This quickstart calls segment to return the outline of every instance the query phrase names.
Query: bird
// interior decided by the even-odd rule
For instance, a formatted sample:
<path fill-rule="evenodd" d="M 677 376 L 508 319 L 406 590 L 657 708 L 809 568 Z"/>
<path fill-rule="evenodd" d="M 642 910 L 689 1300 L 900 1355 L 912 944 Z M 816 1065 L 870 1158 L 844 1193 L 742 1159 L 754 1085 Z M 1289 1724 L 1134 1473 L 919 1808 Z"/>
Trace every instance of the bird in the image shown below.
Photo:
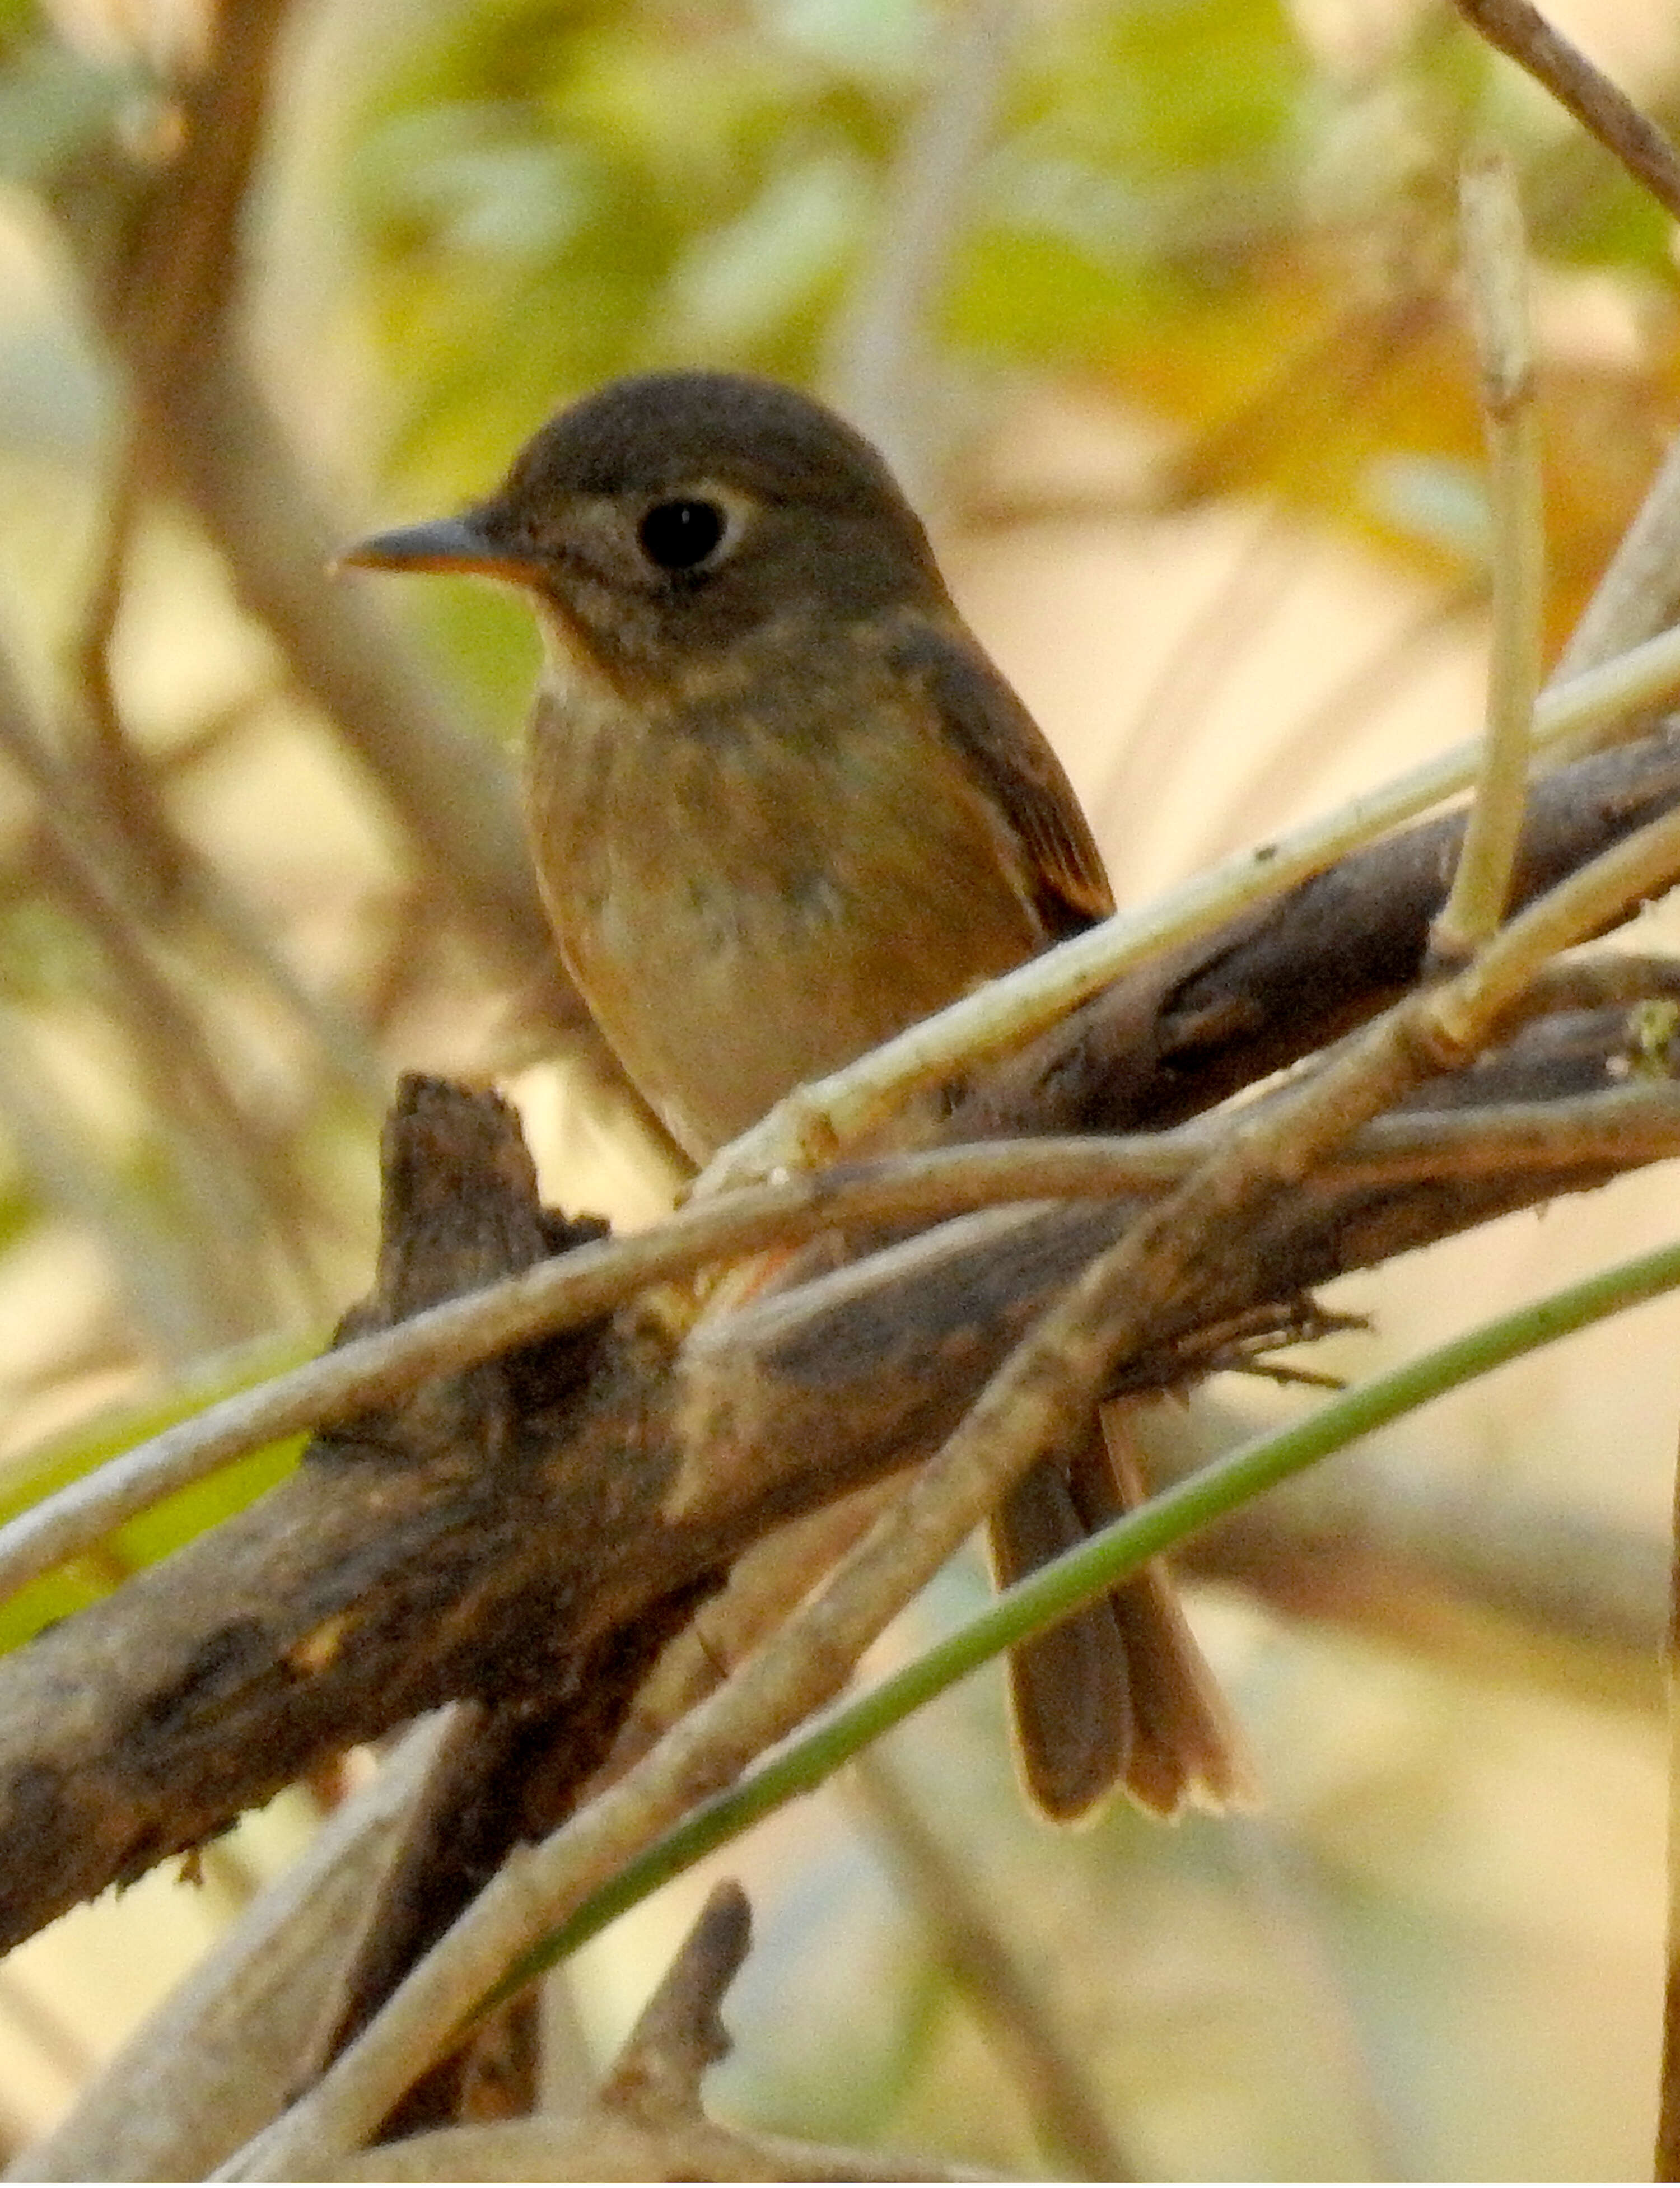
<path fill-rule="evenodd" d="M 693 1161 L 702 1164 L 790 1092 L 1113 911 L 1113 895 L 1093 832 L 1054 750 L 953 604 L 925 529 L 877 449 L 827 406 L 783 384 L 738 372 L 677 369 L 622 377 L 558 413 L 517 454 L 501 486 L 459 515 L 373 534 L 338 558 L 369 569 L 484 575 L 516 587 L 533 609 L 544 652 L 523 765 L 527 829 L 542 897 L 564 962 L 627 1075 Z M 1158 1813 L 1238 1798 L 1243 1773 L 1224 1701 L 1159 1565 L 1012 1653 L 1009 1674 L 1018 1762 L 1028 1794 L 1045 1816 L 1074 1822 L 1097 1811 L 1118 1784 Z M 990 1521 L 993 1566 L 1001 1585 L 1072 1545 L 1139 1495 L 1122 1420 L 1107 1408 L 1071 1463 L 1040 1462 Z"/>

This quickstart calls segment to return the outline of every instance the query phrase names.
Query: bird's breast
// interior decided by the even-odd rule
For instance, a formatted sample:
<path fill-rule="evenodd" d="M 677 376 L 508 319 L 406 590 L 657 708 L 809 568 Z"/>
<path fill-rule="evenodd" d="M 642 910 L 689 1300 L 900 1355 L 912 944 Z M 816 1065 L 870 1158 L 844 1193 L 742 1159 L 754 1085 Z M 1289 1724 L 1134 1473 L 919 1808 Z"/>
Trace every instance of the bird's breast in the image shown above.
<path fill-rule="evenodd" d="M 680 1142 L 699 1159 L 747 1127 L 795 1085 L 831 1070 L 1030 953 L 1045 939 L 1020 871 L 1018 848 L 969 771 L 909 693 L 792 676 L 664 707 L 631 705 L 604 689 L 549 685 L 533 719 L 527 781 L 533 850 L 544 898 L 570 971 L 626 1070 Z"/>

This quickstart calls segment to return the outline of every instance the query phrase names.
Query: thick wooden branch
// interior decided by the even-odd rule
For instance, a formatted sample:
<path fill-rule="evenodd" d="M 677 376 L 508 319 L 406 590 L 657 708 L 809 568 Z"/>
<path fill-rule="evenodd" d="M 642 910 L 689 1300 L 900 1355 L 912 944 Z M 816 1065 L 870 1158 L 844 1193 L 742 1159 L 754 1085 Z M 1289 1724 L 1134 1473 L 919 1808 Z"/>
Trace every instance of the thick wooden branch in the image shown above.
<path fill-rule="evenodd" d="M 424 1387 L 403 1405 L 319 1440 L 297 1474 L 256 1507 L 0 1664 L 0 1938 L 13 1943 L 71 1904 L 208 1836 L 325 1757 L 450 1698 L 493 1702 L 514 1733 L 521 1714 L 565 1721 L 564 1785 L 598 1763 L 651 1656 L 741 1551 L 773 1524 L 905 1464 L 952 1427 L 976 1386 L 1043 1303 L 1128 1220 L 1122 1205 L 967 1218 L 702 1330 L 680 1348 L 652 1317 L 634 1313 Z M 387 1236 L 376 1315 L 403 1311 L 533 1259 L 553 1242 L 512 1118 L 494 1098 L 421 1080 L 411 1085 L 387 1134 Z M 1165 1387 L 1186 1377 L 1185 1337 L 1353 1267 L 1601 1176 L 1595 1173 L 1303 1193 L 1194 1310 L 1164 1318 L 1158 1349 L 1133 1371 L 1138 1386 Z M 686 1460 L 705 1448 L 717 1467 L 674 1519 L 666 1504 Z"/>
<path fill-rule="evenodd" d="M 549 1822 L 606 1751 L 642 1669 L 740 1554 L 775 1524 L 904 1467 L 944 1435 L 1029 1320 L 1130 1221 L 1134 1206 L 1085 1203 L 964 1217 L 680 1334 L 654 1311 L 634 1311 L 428 1384 L 381 1413 L 320 1436 L 297 1475 L 250 1512 L 0 1665 L 0 1941 L 14 1943 L 68 1906 L 211 1834 L 323 1757 L 451 1698 L 492 1704 L 504 1744 L 543 1767 L 523 1774 L 528 1813 L 499 1817 L 485 1845 Z M 1104 1057 L 1117 1085 L 1102 1099 L 1153 1116 L 1202 1105 L 1228 1079 L 1271 1068 L 1384 1002 L 1421 953 L 1450 861 L 1451 826 L 1435 823 L 1359 858 L 1168 975 L 1100 1000 L 990 1097 L 992 1120 L 1089 1121 Z M 578 1235 L 541 1210 L 516 1125 L 495 1100 L 420 1080 L 409 1086 L 386 1134 L 385 1239 L 375 1296 L 347 1326 L 376 1327 L 547 1255 Z M 1226 1262 L 1194 1304 L 1159 1314 L 1127 1386 L 1162 1389 L 1192 1378 L 1225 1327 L 1341 1273 L 1615 1173 L 1621 1154 L 1513 1174 L 1307 1186 Z M 1527 845 L 1526 892 L 1680 796 L 1680 743 L 1665 735 L 1542 785 Z M 1560 1061 L 1555 1042 L 1528 1035 L 1482 1082 L 1502 1100 L 1603 1082 L 1622 1061 L 1618 1017 L 1604 1014 Z"/>
<path fill-rule="evenodd" d="M 1013 1062 L 986 1074 L 952 1120 L 955 1136 L 977 1138 L 1018 1130 L 1128 1131 L 1164 1127 L 1200 1112 L 1370 1019 L 1416 983 L 1457 857 L 1463 818 L 1454 813 L 1416 826 L 1352 854 L 1270 905 L 1119 982 Z M 1598 849 L 1669 809 L 1680 793 L 1680 729 L 1670 724 L 1652 736 L 1555 770 L 1533 785 L 1513 890 L 1513 910 L 1531 901 Z"/>

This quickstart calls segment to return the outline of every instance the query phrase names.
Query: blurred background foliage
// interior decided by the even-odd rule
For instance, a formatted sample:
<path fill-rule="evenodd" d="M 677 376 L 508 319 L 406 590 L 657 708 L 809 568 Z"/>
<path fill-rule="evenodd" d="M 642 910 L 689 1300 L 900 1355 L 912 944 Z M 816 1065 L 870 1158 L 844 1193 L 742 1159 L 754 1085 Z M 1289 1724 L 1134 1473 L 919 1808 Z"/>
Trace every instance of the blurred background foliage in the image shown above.
<path fill-rule="evenodd" d="M 626 369 L 705 361 L 774 372 L 829 392 L 883 443 L 933 518 L 959 590 L 1065 749 L 1127 895 L 1474 724 L 1484 533 L 1475 385 L 1453 286 L 1457 162 L 1488 131 L 1517 152 L 1535 236 L 1548 460 L 1553 643 L 1565 634 L 1680 416 L 1672 239 L 1659 212 L 1527 84 L 1425 0 L 296 0 L 0 1 L 0 1431 L 8 1509 L 170 1414 L 312 1344 L 368 1282 L 381 1107 L 398 1067 L 500 1074 L 522 1102 L 553 1198 L 645 1220 L 676 1173 L 552 965 L 521 854 L 509 748 L 535 654 L 517 607 L 465 584 L 400 589 L 327 577 L 330 550 L 376 518 L 438 511 L 480 493 L 555 404 Z M 1046 1836 L 1018 1812 L 991 1689 L 955 1697 L 899 1743 L 900 1794 L 933 1821 L 1136 2170 L 1168 2177 L 1617 2177 L 1642 2163 L 1655 2046 L 1661 1804 L 1648 1669 L 1621 1628 L 1501 1629 L 1485 1605 L 1374 1619 L 1385 1640 L 1300 1628 L 1232 1593 L 1198 1604 L 1261 1753 L 1269 1816 L 1161 1834 L 1120 1815 L 1078 1840 Z M 764 1920 L 736 2005 L 727 2104 L 787 2132 L 913 2142 L 1001 2167 L 1076 2163 L 950 1940 L 953 1917 L 877 1788 L 805 1804 L 743 1855 Z M 163 1880 L 60 1926 L 0 1976 L 0 2120 L 40 2124 L 236 1897 L 308 1827 L 301 1794 L 236 1836 L 199 1901 Z M 1656 1555 L 1639 1616 L 1660 1621 L 1660 1475 L 1677 1394 L 1648 1335 L 1589 1368 L 1582 1392 L 1456 1415 L 1415 1469 L 1462 1498 L 1464 1469 L 1518 1509 L 1591 1475 L 1582 1527 L 1626 1565 Z M 85 1599 L 263 1486 L 280 1453 L 176 1503 L 16 1606 L 5 1639 Z M 1579 1 L 1568 20 L 1659 116 L 1680 114 L 1680 11 L 1672 0 Z M 578 1995 L 598 2042 L 622 2024 L 694 1903 L 680 1887 L 590 1950 Z M 1384 1294 L 1391 1342 L 1491 1281 L 1461 1259 Z M 1635 1181 L 1599 1237 L 1672 1222 L 1658 1187 Z M 948 1576 L 917 1629 L 956 1615 L 975 1576 Z M 1561 1216 L 1542 1267 L 1589 1250 Z"/>

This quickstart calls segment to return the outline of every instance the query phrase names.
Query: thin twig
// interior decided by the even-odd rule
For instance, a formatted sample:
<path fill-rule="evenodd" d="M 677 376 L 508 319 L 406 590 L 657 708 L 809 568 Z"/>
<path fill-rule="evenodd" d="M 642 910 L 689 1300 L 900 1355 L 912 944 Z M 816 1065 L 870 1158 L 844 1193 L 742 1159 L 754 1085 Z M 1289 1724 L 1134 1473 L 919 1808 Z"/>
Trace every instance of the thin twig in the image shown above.
<path fill-rule="evenodd" d="M 107 494 L 93 577 L 84 601 L 80 627 L 72 650 L 78 682 L 87 697 L 91 726 L 101 752 L 108 796 L 120 788 L 120 770 L 112 764 L 122 744 L 110 667 L 111 646 L 124 595 L 124 576 L 140 506 L 138 454 L 132 429 L 124 433 L 112 460 L 113 482 Z"/>
<path fill-rule="evenodd" d="M 121 1520 L 245 1452 L 391 1401 L 426 1375 L 454 1372 L 542 1335 L 579 1325 L 607 1312 L 651 1284 L 677 1282 L 712 1262 L 808 1237 L 842 1220 L 892 1221 L 982 1206 L 996 1200 L 1057 1197 L 1057 1162 L 1070 1162 L 1091 1181 L 1092 1142 L 1074 1141 L 948 1150 L 859 1166 L 851 1176 L 802 1177 L 688 1208 L 649 1232 L 586 1246 L 352 1343 L 181 1422 L 18 1517 L 0 1532 L 0 1597 L 100 1538 Z M 1114 1193 L 1157 1189 L 1176 1174 L 1183 1161 L 1166 1140 L 1128 1142 L 1110 1174 Z"/>
<path fill-rule="evenodd" d="M 66 1215 L 86 1223 L 100 1241 L 125 1310 L 166 1361 L 180 1361 L 216 1340 L 220 1323 L 205 1312 L 178 1238 L 74 1129 L 67 1105 L 48 1091 L 31 1065 L 28 1025 L 22 1014 L 0 1002 L 0 1116 L 13 1159 L 33 1191 Z"/>
<path fill-rule="evenodd" d="M 1634 724 L 1674 695 L 1677 680 L 1671 671 L 1680 660 L 1680 632 L 1666 629 L 1605 660 L 1551 681 L 1536 705 L 1534 742 L 1536 752 L 1544 750 L 1554 762 L 1564 761 L 1610 744 L 1624 727 Z"/>
<path fill-rule="evenodd" d="M 654 1285 L 678 1283 L 711 1264 L 802 1239 L 845 1223 L 933 1221 L 1009 1200 L 1141 1196 L 1168 1190 L 1204 1156 L 1218 1128 L 1200 1125 L 1140 1139 L 1001 1142 L 894 1157 L 696 1202 L 649 1232 L 583 1247 L 345 1345 L 180 1421 L 23 1513 L 0 1530 L 0 1599 L 95 1543 L 125 1520 L 245 1453 L 388 1401 L 426 1376 L 455 1372 L 544 1334 L 580 1326 Z M 1559 1102 L 1378 1119 L 1353 1141 L 1326 1179 L 1363 1184 L 1523 1168 L 1543 1170 L 1648 1161 L 1680 1151 L 1680 1092 L 1654 1081 Z"/>
<path fill-rule="evenodd" d="M 1442 967 L 1462 964 L 1496 930 L 1504 914 L 1522 824 L 1534 711 L 1541 682 L 1544 586 L 1544 538 L 1539 431 L 1529 307 L 1527 250 L 1514 169 L 1507 155 L 1495 152 L 1467 161 L 1461 183 L 1464 261 L 1480 372 L 1481 398 L 1489 454 L 1489 491 L 1492 524 L 1492 620 L 1484 756 L 1449 898 L 1431 927 L 1430 956 Z"/>
<path fill-rule="evenodd" d="M 691 1708 L 710 1694 L 781 1623 L 861 1537 L 898 1486 L 891 1479 L 868 1486 L 773 1531 L 736 1559 L 724 1588 L 700 1605 L 694 1616 L 668 1644 L 637 1692 L 601 1769 L 583 1788 L 575 1804 L 580 1807 L 619 1778 Z"/>
<path fill-rule="evenodd" d="M 1022 2089 L 1046 2155 L 1075 2178 L 1107 2182 L 1134 2181 L 1147 2176 L 1121 2147 L 1091 2081 L 1086 2065 L 1000 1934 L 992 1908 L 920 1810 L 890 1763 L 879 1750 L 857 1758 L 849 1781 L 910 1896 L 910 1904 L 992 2046 Z"/>
<path fill-rule="evenodd" d="M 1060 945 L 879 1046 L 855 1064 L 796 1091 L 710 1164 L 695 1189 L 707 1194 L 797 1164 L 820 1160 L 887 1121 L 913 1089 L 944 1080 L 987 1053 L 1029 1040 L 1143 960 L 1186 943 L 1328 867 L 1346 852 L 1463 790 L 1474 781 L 1482 747 L 1463 744 L 1317 819 L 1228 859 L 1133 912 L 1122 912 L 1090 933 Z M 1606 737 L 1612 726 L 1680 686 L 1680 630 L 1665 632 L 1631 653 L 1542 694 L 1535 711 L 1534 751 L 1584 750 Z"/>
<path fill-rule="evenodd" d="M 248 965 L 273 992 L 314 1042 L 324 1062 L 348 1091 L 376 1113 L 389 1101 L 393 1074 L 350 1012 L 330 994 L 313 988 L 293 970 L 249 900 L 230 887 L 196 846 L 182 838 L 182 888 L 210 934 L 229 951 L 235 962 Z"/>
<path fill-rule="evenodd" d="M 1620 949 L 1595 948 L 1562 954 L 1546 966 L 1531 986 L 1519 1014 L 1523 1023 L 1532 1022 L 1529 1005 L 1537 1003 L 1541 1014 L 1637 1005 L 1655 1000 L 1680 1001 L 1680 957 Z M 1516 1024 L 1519 1014 L 1514 1014 L 1507 1030 Z"/>
<path fill-rule="evenodd" d="M 652 2121 L 699 2114 L 702 2080 L 708 2067 L 725 2057 L 731 2047 L 721 2018 L 724 1997 L 744 1963 L 751 1945 L 751 1913 L 746 1893 L 734 1879 L 717 1884 L 626 2039 L 600 2087 L 600 2101 Z"/>
<path fill-rule="evenodd" d="M 1680 873 L 1680 814 L 1667 814 L 1626 837 L 1531 905 L 1491 941 L 1476 961 L 1447 985 L 1418 1001 L 1418 1033 L 1468 1057 L 1508 1015 L 1548 961 L 1672 888 Z"/>
<path fill-rule="evenodd" d="M 362 1094 L 383 1100 L 386 1077 L 349 1019 L 296 979 L 255 921 L 169 820 L 125 740 L 110 678 L 110 646 L 121 603 L 123 568 L 141 503 L 142 477 L 157 467 L 158 419 L 224 341 L 243 267 L 241 226 L 251 178 L 260 152 L 274 59 L 288 9 L 277 0 L 231 0 L 217 14 L 212 63 L 174 87 L 183 121 L 183 148 L 151 183 L 127 231 L 127 252 L 110 267 L 99 303 L 119 334 L 133 383 L 132 417 L 116 457 L 103 544 L 75 651 L 82 685 L 88 702 L 104 818 L 168 893 L 183 890 L 204 921 L 257 970 L 317 1037 L 330 1063 Z"/>
<path fill-rule="evenodd" d="M 1611 1148 L 1650 1149 L 1650 1159 L 1665 1159 L 1680 1112 L 1680 1089 L 1646 1083 L 1561 1102 L 1501 1105 L 1497 1111 L 1441 1112 L 1429 1116 L 1426 1132 L 1416 1131 L 1416 1119 L 1406 1114 L 1373 1119 L 1316 1175 L 1338 1183 L 1391 1186 L 1429 1177 L 1469 1179 L 1475 1176 L 1531 1170 L 1561 1172 L 1603 1161 Z"/>
<path fill-rule="evenodd" d="M 84 823 L 80 798 L 29 713 L 11 663 L 0 653 L 0 748 L 27 780 L 38 798 L 39 863 L 50 884 L 112 967 L 110 999 L 153 1096 L 153 1114 L 174 1148 L 178 1174 L 216 1217 L 204 1226 L 201 1242 L 208 1251 L 235 1228 L 245 1232 L 235 1258 L 230 1243 L 196 1285 L 200 1345 L 245 1334 L 275 1310 L 273 1292 L 262 1287 L 262 1259 L 250 1242 L 266 1234 L 251 1181 L 262 1180 L 276 1209 L 290 1205 L 296 1191 L 234 1096 L 194 1014 L 144 939 L 144 922 L 113 865 Z M 297 1237 L 282 1236 L 298 1277 L 307 1284 L 310 1274 Z"/>
<path fill-rule="evenodd" d="M 161 904 L 188 904 L 238 962 L 248 962 L 313 1035 L 329 1065 L 363 1098 L 382 1104 L 389 1094 L 389 1074 L 351 1017 L 330 998 L 317 995 L 292 972 L 246 901 L 228 885 L 200 849 L 174 823 L 156 789 L 148 762 L 129 746 L 111 672 L 110 651 L 122 601 L 125 568 L 139 510 L 139 450 L 131 432 L 114 460 L 116 479 L 104 515 L 103 539 L 73 650 L 80 691 L 86 705 L 89 798 L 114 844 L 127 853 L 148 914 L 155 915 Z M 177 749 L 167 764 L 178 771 L 183 755 Z"/>
<path fill-rule="evenodd" d="M 1626 94 L 1526 0 L 1453 0 L 1460 14 L 1491 45 L 1507 55 L 1541 83 L 1677 220 L 1680 220 L 1680 159 L 1666 135 Z"/>
<path fill-rule="evenodd" d="M 289 11 L 283 0 L 226 0 L 216 15 L 216 37 L 209 65 L 172 87 L 182 111 L 183 142 L 179 155 L 161 170 L 145 200 L 116 295 L 100 300 L 121 318 L 136 399 L 136 451 L 143 462 L 152 454 L 146 445 L 159 411 L 221 345 L 245 273 L 242 227 L 251 183 L 262 149 L 276 55 Z"/>
<path fill-rule="evenodd" d="M 499 973 L 520 988 L 539 989 L 562 1023 L 576 1025 L 582 1006 L 564 1012 L 565 984 L 532 880 L 511 777 L 491 742 L 458 718 L 374 603 L 352 588 L 329 584 L 322 573 L 335 542 L 335 524 L 314 505 L 291 446 L 245 368 L 224 353 L 203 374 L 174 389 L 160 455 L 227 560 L 241 604 L 271 630 L 300 686 L 330 714 L 345 745 L 366 768 L 409 842 L 429 884 L 429 902 L 447 904 Z"/>
<path fill-rule="evenodd" d="M 243 0 L 219 23 L 215 65 L 192 86 L 189 124 L 182 155 L 162 174 L 140 167 L 114 143 L 81 147 L 77 172 L 54 204 L 92 313 L 130 379 L 149 471 L 187 501 L 223 556 L 240 603 L 270 629 L 297 685 L 318 702 L 368 769 L 415 851 L 435 900 L 448 903 L 495 967 L 521 986 L 546 979 L 555 1020 L 576 1029 L 583 1014 L 555 961 L 525 853 L 513 785 L 485 740 L 461 721 L 370 603 L 325 581 L 324 567 L 341 528 L 318 504 L 294 449 L 229 336 L 241 202 L 258 144 L 276 37 L 288 13 L 281 0 Z"/>
<path fill-rule="evenodd" d="M 1487 1678 L 1649 1715 L 1657 1700 L 1671 1559 L 1666 1531 L 1587 1513 L 1565 1499 L 1491 1483 L 1477 1472 L 1422 1465 L 1416 1435 L 1364 1446 L 1356 1468 L 1318 1467 L 1198 1537 L 1179 1563 L 1181 1571 L 1234 1587 L 1290 1619 L 1304 1618 L 1390 1643 L 1470 1678 Z M 1181 1480 L 1252 1431 L 1241 1412 L 1199 1405 L 1192 1411 L 1151 1409 L 1150 1478 L 1162 1484 Z"/>
<path fill-rule="evenodd" d="M 189 905 L 238 961 L 249 962 L 315 1039 L 329 1064 L 364 1098 L 382 1103 L 388 1096 L 388 1076 L 352 1019 L 330 999 L 316 995 L 294 974 L 252 912 L 171 817 L 155 787 L 148 764 L 127 742 L 111 671 L 111 647 L 124 597 L 124 574 L 142 505 L 140 471 L 144 451 L 132 429 L 124 434 L 110 466 L 113 473 L 94 568 L 71 652 L 86 716 L 66 725 L 78 730 L 85 764 L 80 770 L 61 767 L 51 787 L 36 772 L 37 786 L 55 814 L 71 804 L 102 837 L 131 886 L 124 890 L 139 918 L 151 924 L 163 908 Z M 176 333 L 206 338 L 196 292 L 206 273 L 189 257 L 188 263 L 137 276 L 135 285 L 146 291 L 189 285 Z M 240 47 L 228 57 L 247 104 L 264 61 Z M 266 37 L 279 11 L 265 7 L 263 25 L 252 24 L 251 9 L 238 10 L 231 28 L 248 44 L 254 28 Z M 220 205 L 217 223 L 224 228 L 238 213 L 237 195 Z M 221 132 L 212 156 L 224 162 L 228 150 Z M 224 234 L 217 252 L 225 261 L 233 245 Z M 217 182 L 218 194 L 238 178 L 230 172 Z M 172 231 L 166 238 L 172 255 L 181 241 Z M 183 755 L 177 750 L 168 765 L 178 770 Z"/>

